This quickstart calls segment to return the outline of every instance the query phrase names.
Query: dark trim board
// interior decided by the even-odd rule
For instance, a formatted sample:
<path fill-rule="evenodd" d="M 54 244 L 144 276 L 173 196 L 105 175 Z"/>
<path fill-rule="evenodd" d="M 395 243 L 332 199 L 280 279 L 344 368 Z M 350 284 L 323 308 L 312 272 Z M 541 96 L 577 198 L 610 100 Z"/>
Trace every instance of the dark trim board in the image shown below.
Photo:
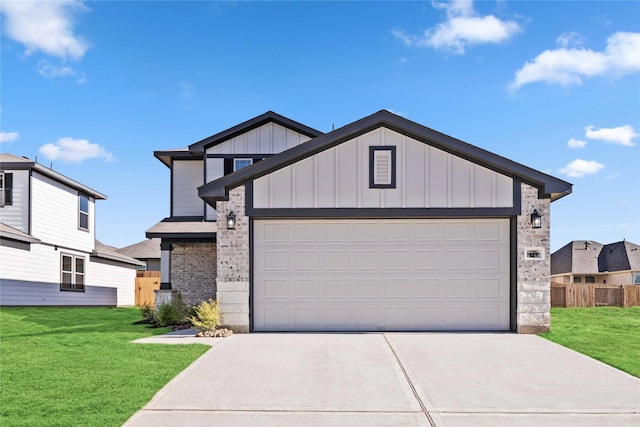
<path fill-rule="evenodd" d="M 285 218 L 289 219 L 296 218 L 355 218 L 366 219 L 375 218 L 400 219 L 407 218 L 411 219 L 438 218 L 472 218 L 495 217 L 508 217 L 519 214 L 517 208 L 312 208 L 290 209 L 286 208 L 278 209 L 258 209 L 246 207 L 247 215 L 258 219 L 265 218 Z"/>
<path fill-rule="evenodd" d="M 572 192 L 572 184 L 449 136 L 384 110 L 382 110 L 329 133 L 319 136 L 250 167 L 245 168 L 237 172 L 206 184 L 198 188 L 199 195 L 209 203 L 218 200 L 227 200 L 229 190 L 249 180 L 261 177 L 374 130 L 383 127 L 419 141 L 509 177 L 516 178 L 539 189 L 539 193 L 556 200 Z"/>
<path fill-rule="evenodd" d="M 272 122 L 312 138 L 316 137 L 323 134 L 322 132 L 278 114 L 272 111 L 267 112 L 204 139 L 190 145 L 189 152 L 198 153 L 204 152 L 209 147 L 220 144 L 241 134 L 246 133 L 263 125 Z"/>
<path fill-rule="evenodd" d="M 253 158 L 254 160 L 257 158 L 265 159 L 277 155 L 272 153 L 270 154 L 250 153 L 245 154 L 207 154 L 206 157 L 207 159 L 214 158 L 228 159 L 241 158 Z"/>
<path fill-rule="evenodd" d="M 249 332 L 254 332 L 254 318 L 253 314 L 254 304 L 254 245 L 253 239 L 254 227 L 254 219 L 249 217 Z"/>
<path fill-rule="evenodd" d="M 510 330 L 517 333 L 517 286 L 518 268 L 517 259 L 518 237 L 517 216 L 511 216 L 509 225 L 510 229 Z"/>
<path fill-rule="evenodd" d="M 181 232 L 173 233 L 151 233 L 147 232 L 146 235 L 149 238 L 160 238 L 164 241 L 171 243 L 215 243 L 217 240 L 215 232 L 209 233 L 179 233 Z"/>

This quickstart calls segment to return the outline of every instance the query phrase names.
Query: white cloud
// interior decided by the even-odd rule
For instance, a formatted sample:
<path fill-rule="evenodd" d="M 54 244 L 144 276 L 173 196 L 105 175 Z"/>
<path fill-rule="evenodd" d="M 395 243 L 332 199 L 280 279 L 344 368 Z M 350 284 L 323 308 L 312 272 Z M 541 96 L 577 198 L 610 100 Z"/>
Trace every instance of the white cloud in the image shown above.
<path fill-rule="evenodd" d="M 568 147 L 573 148 L 583 148 L 586 146 L 587 142 L 585 141 L 572 138 L 568 141 Z"/>
<path fill-rule="evenodd" d="M 564 168 L 560 169 L 560 172 L 570 177 L 574 177 L 579 178 L 590 174 L 594 174 L 598 172 L 606 166 L 596 161 L 591 161 L 579 159 L 576 159 L 565 166 Z"/>
<path fill-rule="evenodd" d="M 2 1 L 1 11 L 5 16 L 4 31 L 10 38 L 24 45 L 26 49 L 24 54 L 29 55 L 37 51 L 41 51 L 47 54 L 64 60 L 81 58 L 85 54 L 89 47 L 88 43 L 74 33 L 74 15 L 78 12 L 89 10 L 82 2 L 74 0 L 40 1 L 20 0 L 22 1 Z"/>
<path fill-rule="evenodd" d="M 632 140 L 640 136 L 630 125 L 626 125 L 618 127 L 594 129 L 594 126 L 585 126 L 585 136 L 590 139 L 601 140 L 605 141 L 607 143 L 616 144 L 630 147 L 635 145 Z"/>
<path fill-rule="evenodd" d="M 58 139 L 55 144 L 49 143 L 44 145 L 39 148 L 38 152 L 51 160 L 60 160 L 71 163 L 78 163 L 88 159 L 98 158 L 102 158 L 106 161 L 114 161 L 116 160 L 112 153 L 106 151 L 105 148 L 98 144 L 94 144 L 85 139 L 78 139 L 70 137 L 64 137 Z"/>
<path fill-rule="evenodd" d="M 85 73 L 81 72 L 77 72 L 74 68 L 64 65 L 53 65 L 45 61 L 40 61 L 38 65 L 38 73 L 46 78 L 52 79 L 57 78 L 72 77 L 76 78 L 76 82 L 79 84 L 84 84 L 87 80 Z"/>
<path fill-rule="evenodd" d="M 529 83 L 540 82 L 556 83 L 565 86 L 574 84 L 581 85 L 584 78 L 593 77 L 603 75 L 618 76 L 640 72 L 640 33 L 618 32 L 608 38 L 605 50 L 601 52 L 597 52 L 590 49 L 562 47 L 554 50 L 547 50 L 538 55 L 532 62 L 528 62 L 515 73 L 515 78 L 510 85 L 511 89 L 517 89 Z M 568 42 L 561 36 L 558 40 L 561 45 Z"/>
<path fill-rule="evenodd" d="M 584 37 L 580 33 L 572 32 L 565 32 L 559 36 L 556 40 L 557 44 L 564 48 L 572 46 L 582 46 L 584 43 Z"/>
<path fill-rule="evenodd" d="M 451 2 L 434 2 L 432 7 L 446 11 L 447 19 L 433 28 L 425 30 L 420 36 L 408 35 L 401 31 L 396 30 L 391 32 L 394 36 L 408 46 L 429 47 L 446 50 L 455 54 L 463 54 L 468 46 L 480 44 L 494 44 L 502 42 L 510 38 L 521 30 L 520 25 L 514 21 L 503 21 L 492 15 L 478 16 L 474 13 L 472 1 L 453 1 Z"/>
<path fill-rule="evenodd" d="M 19 136 L 19 132 L 4 132 L 0 131 L 0 143 L 7 142 L 12 142 L 18 140 Z"/>

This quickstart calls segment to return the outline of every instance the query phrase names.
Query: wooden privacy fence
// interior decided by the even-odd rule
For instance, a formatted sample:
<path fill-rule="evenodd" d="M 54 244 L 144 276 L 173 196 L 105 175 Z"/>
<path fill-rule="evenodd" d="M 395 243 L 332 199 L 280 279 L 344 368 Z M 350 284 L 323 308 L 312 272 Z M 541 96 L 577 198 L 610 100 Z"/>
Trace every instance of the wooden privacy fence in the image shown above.
<path fill-rule="evenodd" d="M 551 282 L 551 307 L 581 307 L 614 306 L 625 307 L 640 306 L 640 286 L 634 285 L 615 285 L 593 284 L 579 284 L 557 283 Z"/>
<path fill-rule="evenodd" d="M 160 271 L 138 271 L 135 282 L 135 305 L 139 307 L 146 305 L 154 306 L 155 300 L 154 290 L 160 289 Z"/>

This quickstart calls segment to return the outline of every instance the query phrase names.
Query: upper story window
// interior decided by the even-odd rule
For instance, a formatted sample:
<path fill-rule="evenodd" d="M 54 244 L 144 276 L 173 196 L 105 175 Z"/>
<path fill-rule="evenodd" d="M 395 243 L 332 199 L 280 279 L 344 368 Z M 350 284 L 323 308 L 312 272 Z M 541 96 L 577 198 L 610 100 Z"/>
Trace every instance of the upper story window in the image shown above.
<path fill-rule="evenodd" d="M 83 230 L 89 230 L 89 200 L 88 196 L 79 193 L 79 210 L 78 223 L 78 227 Z"/>
<path fill-rule="evenodd" d="M 12 205 L 13 185 L 13 173 L 0 172 L 0 207 Z"/>
<path fill-rule="evenodd" d="M 253 159 L 251 158 L 235 158 L 234 161 L 234 171 L 240 170 L 241 169 L 252 165 L 253 163 Z"/>
<path fill-rule="evenodd" d="M 369 188 L 396 188 L 396 146 L 369 146 Z"/>
<path fill-rule="evenodd" d="M 84 284 L 85 268 L 85 258 L 66 254 L 61 254 L 61 278 L 60 291 L 77 291 L 84 292 L 85 290 Z"/>

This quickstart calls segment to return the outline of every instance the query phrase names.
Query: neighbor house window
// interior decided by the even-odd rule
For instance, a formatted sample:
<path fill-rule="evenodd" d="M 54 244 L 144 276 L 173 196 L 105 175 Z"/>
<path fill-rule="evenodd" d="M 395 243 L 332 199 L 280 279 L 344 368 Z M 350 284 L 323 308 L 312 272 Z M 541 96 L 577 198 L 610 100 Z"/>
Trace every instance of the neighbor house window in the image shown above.
<path fill-rule="evenodd" d="M 89 197 L 80 193 L 79 198 L 79 216 L 78 220 L 79 228 L 85 230 L 89 230 Z"/>
<path fill-rule="evenodd" d="M 61 283 L 60 287 L 61 291 L 77 291 L 84 292 L 85 288 L 84 286 L 85 280 L 85 258 L 66 254 L 61 254 Z"/>
<path fill-rule="evenodd" d="M 7 206 L 12 205 L 13 185 L 13 174 L 11 173 L 0 172 L 0 206 Z"/>
<path fill-rule="evenodd" d="M 574 283 L 582 283 L 582 276 L 574 276 Z"/>
<path fill-rule="evenodd" d="M 234 171 L 237 171 L 244 168 L 252 165 L 253 163 L 253 159 L 249 158 L 237 158 L 235 159 L 234 160 Z"/>
<path fill-rule="evenodd" d="M 596 283 L 596 279 L 595 276 L 585 276 L 585 283 Z"/>
<path fill-rule="evenodd" d="M 637 272 L 633 273 L 633 284 L 636 285 L 640 285 L 640 272 Z"/>
<path fill-rule="evenodd" d="M 396 188 L 396 146 L 369 146 L 369 188 Z"/>

